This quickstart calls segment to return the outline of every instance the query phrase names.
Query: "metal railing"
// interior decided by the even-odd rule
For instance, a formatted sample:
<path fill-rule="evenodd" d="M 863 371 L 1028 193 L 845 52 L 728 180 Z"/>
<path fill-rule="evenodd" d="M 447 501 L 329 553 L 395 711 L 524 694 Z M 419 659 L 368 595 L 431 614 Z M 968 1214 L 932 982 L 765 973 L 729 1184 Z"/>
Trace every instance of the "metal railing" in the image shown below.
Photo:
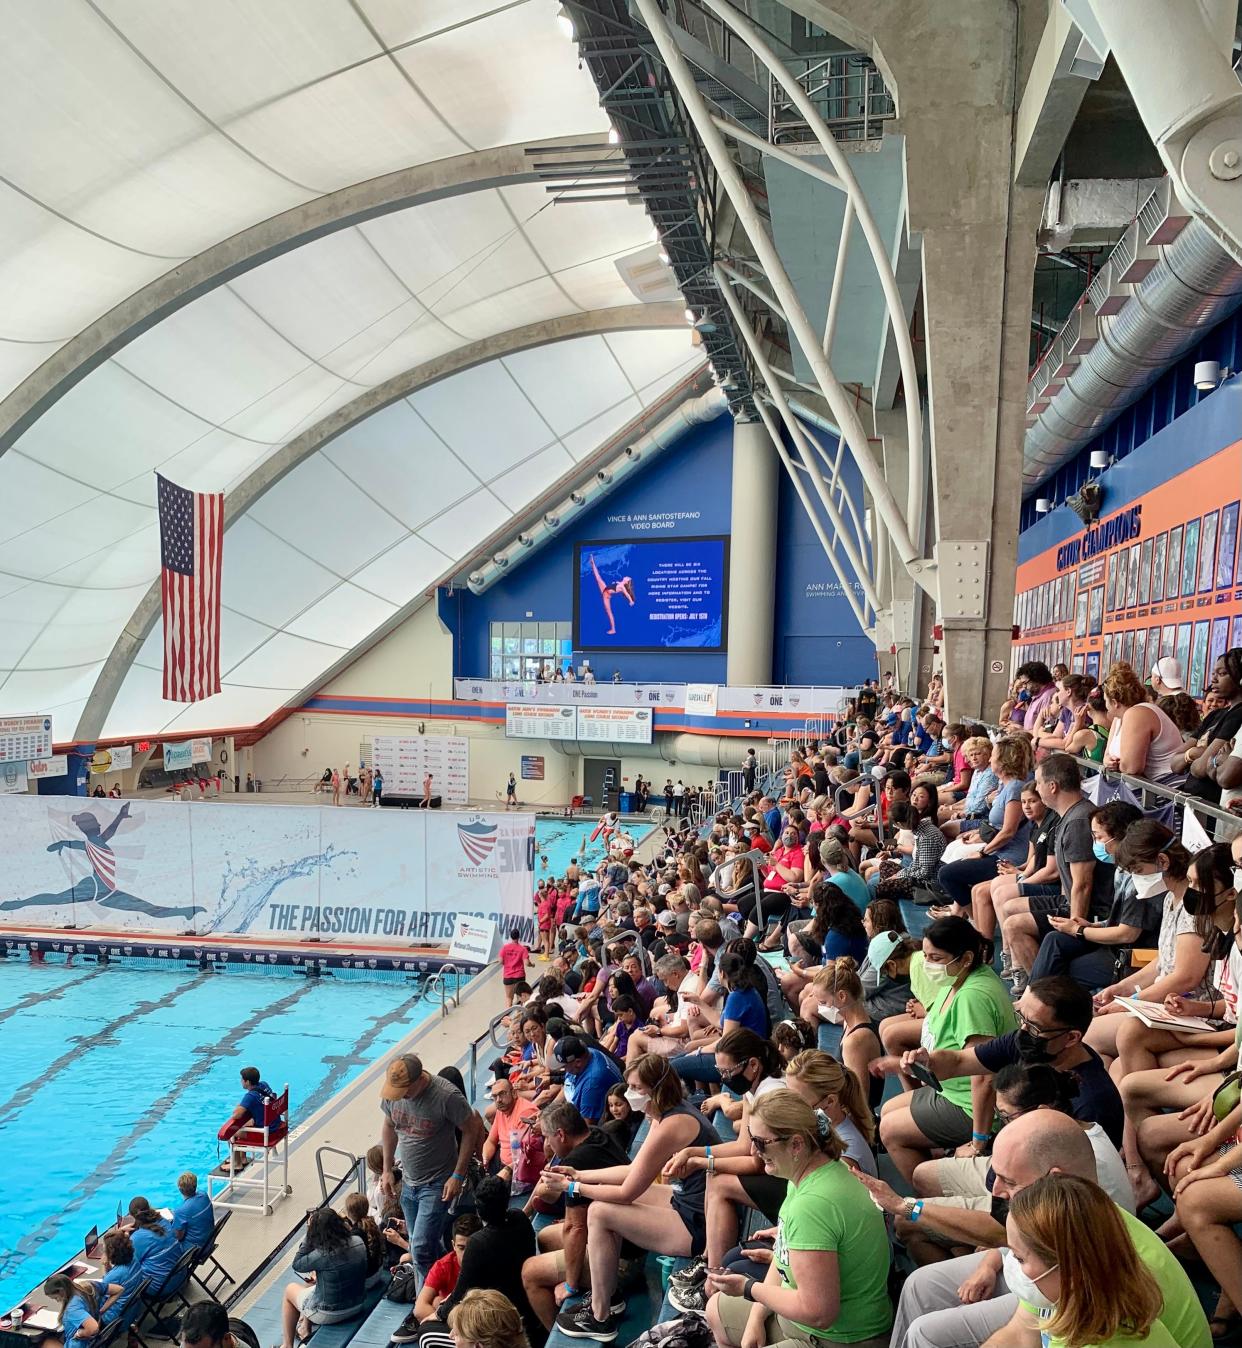
<path fill-rule="evenodd" d="M 859 55 L 835 55 L 822 58 L 799 58 L 785 63 L 817 107 L 825 123 L 839 142 L 863 142 L 882 138 L 884 123 L 896 117 L 895 104 L 880 72 L 869 58 Z M 769 75 L 769 140 L 775 144 L 810 142 L 815 139 L 813 131 L 774 75 Z"/>
<path fill-rule="evenodd" d="M 327 1204 L 330 1194 L 339 1191 L 341 1185 L 353 1177 L 357 1183 L 359 1192 L 366 1192 L 366 1172 L 364 1159 L 342 1149 L 329 1145 L 324 1145 L 317 1148 L 315 1154 L 316 1167 L 323 1203 Z M 324 1159 L 327 1154 L 342 1158 L 349 1164 L 342 1174 L 329 1173 L 325 1168 Z"/>
<path fill-rule="evenodd" d="M 762 929 L 765 925 L 762 904 L 762 876 L 759 868 L 765 859 L 765 854 L 757 850 L 722 863 L 714 869 L 709 882 L 718 898 L 726 902 L 745 893 L 748 887 L 745 883 L 727 887 L 723 882 L 723 872 L 731 868 L 728 879 L 734 879 L 737 873 L 736 868 L 747 863 L 751 874 L 750 882 L 755 896 L 754 922 Z"/>
<path fill-rule="evenodd" d="M 455 963 L 447 962 L 439 967 L 428 981 L 426 991 L 428 998 L 433 998 L 438 991 L 440 998 L 440 1013 L 442 1018 L 447 1016 L 450 1008 L 448 1004 L 451 1000 L 453 1010 L 460 1006 L 460 993 L 463 971 Z M 445 975 L 451 972 L 454 976 L 454 990 L 450 993 L 447 988 Z"/>

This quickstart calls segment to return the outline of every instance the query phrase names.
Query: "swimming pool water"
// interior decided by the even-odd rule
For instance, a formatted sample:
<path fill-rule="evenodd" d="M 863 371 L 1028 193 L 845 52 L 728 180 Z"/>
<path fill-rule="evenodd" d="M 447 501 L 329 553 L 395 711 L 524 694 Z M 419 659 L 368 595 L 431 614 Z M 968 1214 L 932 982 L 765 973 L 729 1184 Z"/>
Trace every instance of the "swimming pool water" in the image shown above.
<path fill-rule="evenodd" d="M 605 847 L 601 838 L 592 844 L 589 840 L 598 823 L 598 816 L 584 819 L 537 818 L 536 823 L 536 880 L 550 876 L 563 876 L 569 862 L 576 859 L 584 870 L 592 870 L 605 855 Z M 637 822 L 626 827 L 637 842 L 651 829 L 649 822 Z M 547 856 L 548 866 L 544 867 L 541 859 Z M 582 846 L 585 841 L 586 847 L 583 853 Z"/>
<path fill-rule="evenodd" d="M 7 1310 L 32 1284 L 81 1247 L 83 1234 L 97 1222 L 102 1229 L 135 1194 L 146 1195 L 155 1207 L 176 1203 L 176 1177 L 187 1168 L 204 1177 L 217 1160 L 216 1131 L 240 1098 L 239 1068 L 255 1064 L 277 1092 L 288 1082 L 294 1127 L 405 1036 L 437 1007 L 416 982 L 375 982 L 260 973 L 225 974 L 66 963 L 52 955 L 45 964 L 0 960 L 0 1148 L 5 1179 L 0 1215 L 0 1310 Z M 304 1206 L 319 1199 L 319 1194 L 296 1194 L 290 1201 Z M 379 1137 L 351 1139 L 360 1152 Z"/>

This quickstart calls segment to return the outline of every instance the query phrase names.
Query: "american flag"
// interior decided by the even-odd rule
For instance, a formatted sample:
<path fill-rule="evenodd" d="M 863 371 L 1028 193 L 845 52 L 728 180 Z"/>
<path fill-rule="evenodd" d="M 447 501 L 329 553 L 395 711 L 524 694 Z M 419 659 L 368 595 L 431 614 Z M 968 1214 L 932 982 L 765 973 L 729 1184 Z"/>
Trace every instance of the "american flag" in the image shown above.
<path fill-rule="evenodd" d="M 157 474 L 161 545 L 161 592 L 164 638 L 163 697 L 169 701 L 196 702 L 221 690 L 219 646 L 220 642 L 221 566 L 224 507 L 223 493 L 194 493 Z"/>

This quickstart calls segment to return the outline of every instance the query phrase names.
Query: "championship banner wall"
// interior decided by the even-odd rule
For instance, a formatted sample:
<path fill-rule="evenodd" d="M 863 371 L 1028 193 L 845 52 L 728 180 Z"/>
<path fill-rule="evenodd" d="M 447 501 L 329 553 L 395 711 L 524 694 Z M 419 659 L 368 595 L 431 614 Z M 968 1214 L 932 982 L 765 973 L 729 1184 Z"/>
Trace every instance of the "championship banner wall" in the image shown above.
<path fill-rule="evenodd" d="M 441 796 L 447 804 L 467 804 L 469 800 L 469 742 L 465 737 L 425 736 L 375 736 L 372 740 L 373 765 L 384 774 L 384 795 L 423 795 L 424 779 L 429 771 L 432 775 L 432 794 Z"/>
<path fill-rule="evenodd" d="M 541 684 L 532 682 L 460 679 L 454 679 L 454 695 L 457 700 L 505 703 L 531 703 L 549 706 L 591 705 L 619 707 L 645 706 L 667 708 L 682 706 L 686 685 L 677 683 L 650 684 L 636 683 L 613 684 L 609 682 L 594 684 L 575 683 Z"/>
<path fill-rule="evenodd" d="M 0 800 L 0 845 L 7 862 L 0 883 L 0 927 L 78 928 L 145 934 L 225 935 L 350 940 L 401 947 L 413 943 L 450 941 L 458 912 L 495 921 L 505 933 L 517 924 L 528 941 L 533 935 L 534 819 L 532 815 L 376 811 L 311 807 L 112 801 L 79 798 L 22 796 Z"/>

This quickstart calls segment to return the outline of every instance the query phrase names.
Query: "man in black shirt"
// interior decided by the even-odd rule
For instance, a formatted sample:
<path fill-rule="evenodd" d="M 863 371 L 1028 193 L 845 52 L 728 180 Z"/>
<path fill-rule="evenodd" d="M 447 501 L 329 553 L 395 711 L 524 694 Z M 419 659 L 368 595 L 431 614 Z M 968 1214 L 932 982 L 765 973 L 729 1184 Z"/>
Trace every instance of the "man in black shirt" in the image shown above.
<path fill-rule="evenodd" d="M 857 715 L 874 718 L 878 705 L 878 693 L 873 679 L 867 679 L 859 691 L 856 702 Z"/>
<path fill-rule="evenodd" d="M 1120 1150 L 1124 1120 L 1122 1099 L 1101 1058 L 1083 1040 L 1093 1018 L 1092 996 L 1082 985 L 1067 977 L 1051 977 L 1032 982 L 1016 1005 L 1020 1029 L 961 1050 L 913 1050 L 902 1056 L 903 1069 L 914 1062 L 928 1067 L 940 1080 L 957 1076 L 994 1075 L 1003 1065 L 1019 1062 L 1042 1062 L 1076 1077 L 1079 1086 L 1070 1113 L 1082 1123 L 1097 1122 Z"/>
<path fill-rule="evenodd" d="M 566 1196 L 564 1221 L 542 1229 L 537 1244 L 542 1252 L 527 1259 L 522 1269 L 522 1282 L 531 1305 L 546 1329 L 552 1328 L 559 1305 L 568 1298 L 578 1296 L 587 1288 L 589 1268 L 587 1257 L 587 1210 L 590 1200 L 580 1196 Z M 539 1124 L 550 1161 L 579 1170 L 593 1170 L 628 1164 L 630 1158 L 617 1139 L 586 1123 L 579 1111 L 563 1098 L 546 1107 L 540 1114 Z M 554 1195 L 544 1195 L 537 1185 L 530 1200 L 556 1202 Z"/>

